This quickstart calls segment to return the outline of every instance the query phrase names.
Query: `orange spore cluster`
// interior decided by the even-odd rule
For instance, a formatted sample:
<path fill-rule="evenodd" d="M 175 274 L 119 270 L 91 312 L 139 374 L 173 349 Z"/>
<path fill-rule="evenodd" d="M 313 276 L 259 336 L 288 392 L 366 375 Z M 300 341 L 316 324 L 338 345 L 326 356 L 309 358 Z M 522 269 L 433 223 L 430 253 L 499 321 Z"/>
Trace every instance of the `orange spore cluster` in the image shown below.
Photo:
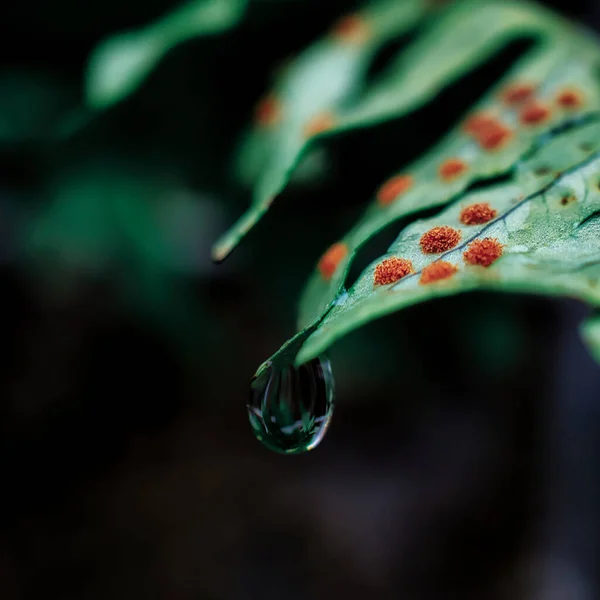
<path fill-rule="evenodd" d="M 348 249 L 345 243 L 338 242 L 332 245 L 319 260 L 318 269 L 321 275 L 326 281 L 330 280 L 337 269 L 340 263 L 344 260 L 348 253 Z"/>
<path fill-rule="evenodd" d="M 557 98 L 557 102 L 562 108 L 569 109 L 576 109 L 581 107 L 583 103 L 583 98 L 582 94 L 578 91 L 574 89 L 565 89 L 558 94 Z"/>
<path fill-rule="evenodd" d="M 533 85 L 526 83 L 516 83 L 509 86 L 502 92 L 501 97 L 504 103 L 509 106 L 517 106 L 531 99 L 535 93 L 535 88 Z"/>
<path fill-rule="evenodd" d="M 413 177 L 409 175 L 400 175 L 393 177 L 384 183 L 379 189 L 377 193 L 377 201 L 382 206 L 386 206 L 392 203 L 397 197 L 410 189 L 414 182 Z"/>
<path fill-rule="evenodd" d="M 420 241 L 420 245 L 423 252 L 427 254 L 438 254 L 449 250 L 455 247 L 460 241 L 462 236 L 460 231 L 448 226 L 439 226 L 433 228 L 422 235 Z"/>
<path fill-rule="evenodd" d="M 438 281 L 450 278 L 458 271 L 458 267 L 451 263 L 444 261 L 437 261 L 423 268 L 419 284 L 429 284 Z"/>
<path fill-rule="evenodd" d="M 331 34 L 333 38 L 339 41 L 355 45 L 360 45 L 368 41 L 371 34 L 370 29 L 365 19 L 361 16 L 357 14 L 351 14 L 343 17 L 333 26 Z"/>
<path fill-rule="evenodd" d="M 503 253 L 503 246 L 496 238 L 485 238 L 481 240 L 475 240 L 469 245 L 467 250 L 463 253 L 463 257 L 466 262 L 472 265 L 476 265 L 484 267 L 488 267 L 500 257 Z"/>
<path fill-rule="evenodd" d="M 282 112 L 282 104 L 272 92 L 261 99 L 255 107 L 254 116 L 254 120 L 257 125 L 261 127 L 269 127 L 278 123 L 281 118 Z"/>
<path fill-rule="evenodd" d="M 459 177 L 465 173 L 468 168 L 467 164 L 463 161 L 457 158 L 453 158 L 445 161 L 440 165 L 439 170 L 439 174 L 441 178 L 445 181 L 451 181 Z"/>
<path fill-rule="evenodd" d="M 376 266 L 374 274 L 374 286 L 387 285 L 393 283 L 414 272 L 413 266 L 411 261 L 403 258 L 393 257 L 384 260 Z"/>
<path fill-rule="evenodd" d="M 490 206 L 489 203 L 476 203 L 463 208 L 459 217 L 461 222 L 465 225 L 474 225 L 483 224 L 488 222 L 496 217 L 497 211 Z"/>
<path fill-rule="evenodd" d="M 522 110 L 519 117 L 521 123 L 527 125 L 538 125 L 548 120 L 551 115 L 550 109 L 545 105 L 536 101 L 534 101 L 527 104 Z"/>
<path fill-rule="evenodd" d="M 505 146 L 512 137 L 512 131 L 500 122 L 496 122 L 485 128 L 476 136 L 477 141 L 484 150 L 496 150 Z"/>
<path fill-rule="evenodd" d="M 304 128 L 304 133 L 306 137 L 314 136 L 324 132 L 334 127 L 335 123 L 335 116 L 330 112 L 326 111 L 315 115 L 308 121 Z"/>
<path fill-rule="evenodd" d="M 468 134 L 475 135 L 479 133 L 480 131 L 496 121 L 496 118 L 492 115 L 488 113 L 479 112 L 472 115 L 464 122 L 463 126 L 463 130 Z"/>
<path fill-rule="evenodd" d="M 484 113 L 479 113 L 470 117 L 464 124 L 463 129 L 476 140 L 483 149 L 488 150 L 496 150 L 504 146 L 512 138 L 512 131 L 499 120 L 491 115 Z"/>

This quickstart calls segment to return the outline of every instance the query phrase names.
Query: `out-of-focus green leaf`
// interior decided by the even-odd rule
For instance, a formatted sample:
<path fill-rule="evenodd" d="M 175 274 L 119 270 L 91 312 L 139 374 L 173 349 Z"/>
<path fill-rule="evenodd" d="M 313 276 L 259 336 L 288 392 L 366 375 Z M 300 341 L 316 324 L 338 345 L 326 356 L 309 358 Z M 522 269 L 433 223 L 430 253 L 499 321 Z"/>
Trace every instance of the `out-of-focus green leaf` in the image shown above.
<path fill-rule="evenodd" d="M 595 316 L 589 317 L 583 324 L 581 328 L 581 334 L 583 339 L 595 360 L 600 363 L 600 317 L 596 314 Z"/>
<path fill-rule="evenodd" d="M 61 82 L 48 75 L 23 69 L 17 70 L 5 70 L 0 73 L 0 143 L 7 144 L 29 142 L 48 132 L 52 127 L 67 111 L 70 107 L 72 100 L 68 91 Z"/>
<path fill-rule="evenodd" d="M 217 218 L 213 205 L 207 198 L 193 197 L 169 178 L 153 175 L 112 163 L 85 167 L 61 174 L 41 192 L 41 201 L 36 210 L 29 214 L 22 232 L 21 245 L 28 264 L 44 274 L 52 289 L 60 289 L 74 277 L 85 275 L 112 281 L 124 301 L 173 335 L 178 341 L 193 345 L 197 342 L 202 331 L 200 315 L 181 274 L 201 276 L 214 267 L 207 259 L 208 245 L 200 251 L 199 244 L 213 236 Z"/>
<path fill-rule="evenodd" d="M 122 189 L 128 189 L 120 176 L 117 183 L 114 178 L 85 169 L 78 173 L 65 175 L 48 184 L 47 188 L 43 191 L 43 203 L 29 217 L 22 242 L 25 255 L 35 260 L 39 259 L 60 264 L 63 269 L 73 269 L 95 273 L 106 270 L 119 251 L 120 241 L 110 211 L 110 200 L 114 195 L 114 185 Z"/>
<path fill-rule="evenodd" d="M 432 5 L 425 0 L 381 0 L 366 7 L 362 13 L 342 18 L 326 38 L 317 42 L 288 65 L 272 92 L 266 96 L 258 107 L 257 122 L 243 142 L 238 162 L 238 169 L 241 179 L 253 187 L 253 205 L 230 231 L 215 244 L 212 254 L 216 261 L 224 259 L 240 240 L 256 223 L 268 209 L 275 196 L 279 193 L 313 138 L 306 131 L 330 128 L 328 134 L 346 128 L 342 120 L 329 123 L 328 116 L 336 114 L 342 119 L 343 107 L 360 106 L 364 91 L 363 80 L 376 53 L 387 41 L 407 33 L 424 20 Z"/>
<path fill-rule="evenodd" d="M 85 88 L 86 102 L 91 108 L 98 109 L 105 108 L 122 100 L 136 90 L 161 59 L 172 47 L 193 37 L 215 34 L 234 26 L 244 14 L 247 0 L 191 0 L 155 22 L 139 30 L 120 33 L 101 42 L 91 55 L 87 68 Z"/>
<path fill-rule="evenodd" d="M 209 198 L 201 196 L 193 196 L 166 178 L 157 177 L 112 165 L 82 168 L 59 176 L 42 193 L 43 201 L 37 210 L 30 215 L 28 228 L 23 239 L 24 249 L 30 257 L 55 261 L 63 267 L 90 272 L 102 272 L 132 260 L 136 264 L 146 263 L 166 272 L 190 272 L 197 275 L 213 267 L 201 250 L 202 241 L 214 235 L 218 217 Z"/>
<path fill-rule="evenodd" d="M 360 220 L 342 240 L 333 240 L 336 250 L 314 271 L 300 304 L 300 337 L 305 340 L 296 360 L 299 364 L 318 356 L 343 335 L 376 318 L 429 299 L 480 289 L 570 296 L 600 306 L 600 84 L 597 77 L 600 47 L 590 34 L 531 3 L 494 0 L 464 0 L 443 11 L 373 84 L 339 107 L 327 134 L 407 114 L 432 99 L 442 87 L 454 82 L 510 42 L 526 35 L 536 41 L 532 49 L 427 153 L 383 184 Z M 269 181 L 270 198 L 284 186 L 309 140 L 298 141 L 298 133 L 282 133 L 291 123 L 281 119 L 281 133 L 271 133 L 272 152 L 283 158 L 269 160 L 257 175 L 255 191 Z M 358 249 L 383 228 L 399 219 L 439 206 L 437 216 L 415 221 L 403 230 L 384 256 L 378 257 L 346 292 L 346 277 Z M 265 210 L 269 199 L 257 192 L 251 209 L 215 251 L 226 253 Z M 441 226 L 453 238 L 435 249 L 425 247 L 426 234 L 436 236 Z M 479 221 L 464 218 L 464 208 L 485 205 L 488 215 Z M 319 78 L 319 57 L 315 54 L 308 77 Z M 389 284 L 381 274 L 384 260 L 392 260 Z M 587 337 L 595 338 L 591 325 Z"/>

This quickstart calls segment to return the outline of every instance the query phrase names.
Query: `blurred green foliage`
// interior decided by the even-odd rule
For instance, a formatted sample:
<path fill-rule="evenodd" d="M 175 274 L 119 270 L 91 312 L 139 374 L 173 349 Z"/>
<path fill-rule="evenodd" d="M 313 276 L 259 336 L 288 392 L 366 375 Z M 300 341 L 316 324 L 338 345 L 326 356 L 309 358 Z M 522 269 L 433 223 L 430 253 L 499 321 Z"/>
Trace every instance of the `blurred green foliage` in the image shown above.
<path fill-rule="evenodd" d="M 94 109 L 105 108 L 123 99 L 136 90 L 161 59 L 176 45 L 196 36 L 211 35 L 217 34 L 234 25 L 243 15 L 247 0 L 192 0 L 175 9 L 158 20 L 140 30 L 117 34 L 104 41 L 95 49 L 90 58 L 86 73 L 85 92 L 87 105 Z"/>

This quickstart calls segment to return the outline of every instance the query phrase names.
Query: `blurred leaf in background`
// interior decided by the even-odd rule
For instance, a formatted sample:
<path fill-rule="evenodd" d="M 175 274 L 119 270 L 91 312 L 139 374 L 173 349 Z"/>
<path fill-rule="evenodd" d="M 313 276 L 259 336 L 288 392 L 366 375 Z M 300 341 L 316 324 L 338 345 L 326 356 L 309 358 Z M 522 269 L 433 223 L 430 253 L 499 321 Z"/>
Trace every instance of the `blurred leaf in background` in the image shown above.
<path fill-rule="evenodd" d="M 196 36 L 215 35 L 233 26 L 243 16 L 247 0 L 191 0 L 168 13 L 154 23 L 147 25 L 141 30 L 117 34 L 103 42 L 92 52 L 86 72 L 85 90 L 86 104 L 93 109 L 106 108 L 123 99 L 134 91 L 168 51 L 176 45 Z"/>
<path fill-rule="evenodd" d="M 166 326 L 179 340 L 192 345 L 202 344 L 202 316 L 185 281 L 186 278 L 200 280 L 208 278 L 214 268 L 207 253 L 221 219 L 214 201 L 208 195 L 194 193 L 184 185 L 164 175 L 147 173 L 131 164 L 125 165 L 114 162 L 88 164 L 58 175 L 39 192 L 43 202 L 31 206 L 22 240 L 23 252 L 36 270 L 38 276 L 52 290 L 66 290 L 81 276 L 115 281 L 127 304 L 151 318 L 159 328 Z"/>
<path fill-rule="evenodd" d="M 0 127 L 0 147 L 5 148 L 9 145 L 36 142 L 51 132 L 52 125 L 66 115 L 73 105 L 76 95 L 73 88 L 58 76 L 40 70 L 36 71 L 5 67 L 0 73 Z"/>

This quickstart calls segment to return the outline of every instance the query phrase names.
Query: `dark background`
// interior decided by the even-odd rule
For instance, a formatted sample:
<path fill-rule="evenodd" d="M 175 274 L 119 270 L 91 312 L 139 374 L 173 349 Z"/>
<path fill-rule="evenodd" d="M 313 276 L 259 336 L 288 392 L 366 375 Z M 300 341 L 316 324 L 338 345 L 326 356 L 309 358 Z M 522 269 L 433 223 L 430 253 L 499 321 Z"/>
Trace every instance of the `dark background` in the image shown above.
<path fill-rule="evenodd" d="M 338 391 L 337 413 L 323 445 L 307 455 L 288 457 L 272 454 L 252 438 L 245 409 L 251 375 L 294 331 L 295 305 L 302 286 L 321 252 L 349 226 L 379 182 L 437 138 L 520 52 L 511 48 L 463 85 L 444 92 L 445 110 L 425 109 L 410 122 L 397 122 L 329 143 L 331 165 L 321 182 L 293 187 L 228 262 L 216 268 L 208 259 L 210 243 L 243 211 L 249 196 L 232 181 L 230 161 L 239 134 L 277 66 L 323 32 L 356 2 L 337 0 L 255 1 L 241 26 L 220 36 L 186 42 L 171 52 L 136 93 L 68 137 L 56 139 L 55 127 L 81 109 L 83 72 L 89 52 L 107 34 L 142 25 L 172 7 L 165 0 L 9 1 L 0 8 L 0 267 L 2 358 L 0 365 L 0 597 L 4 599 L 299 599 L 342 598 L 586 600 L 600 598 L 598 559 L 600 532 L 600 369 L 586 353 L 576 330 L 587 309 L 575 302 L 503 295 L 470 295 L 417 307 L 369 326 L 347 338 L 331 352 Z M 592 26 L 600 27 L 600 9 L 592 1 L 555 2 L 554 7 Z M 418 147 L 384 151 L 414 126 Z M 367 246 L 359 261 L 366 265 L 398 227 Z"/>

